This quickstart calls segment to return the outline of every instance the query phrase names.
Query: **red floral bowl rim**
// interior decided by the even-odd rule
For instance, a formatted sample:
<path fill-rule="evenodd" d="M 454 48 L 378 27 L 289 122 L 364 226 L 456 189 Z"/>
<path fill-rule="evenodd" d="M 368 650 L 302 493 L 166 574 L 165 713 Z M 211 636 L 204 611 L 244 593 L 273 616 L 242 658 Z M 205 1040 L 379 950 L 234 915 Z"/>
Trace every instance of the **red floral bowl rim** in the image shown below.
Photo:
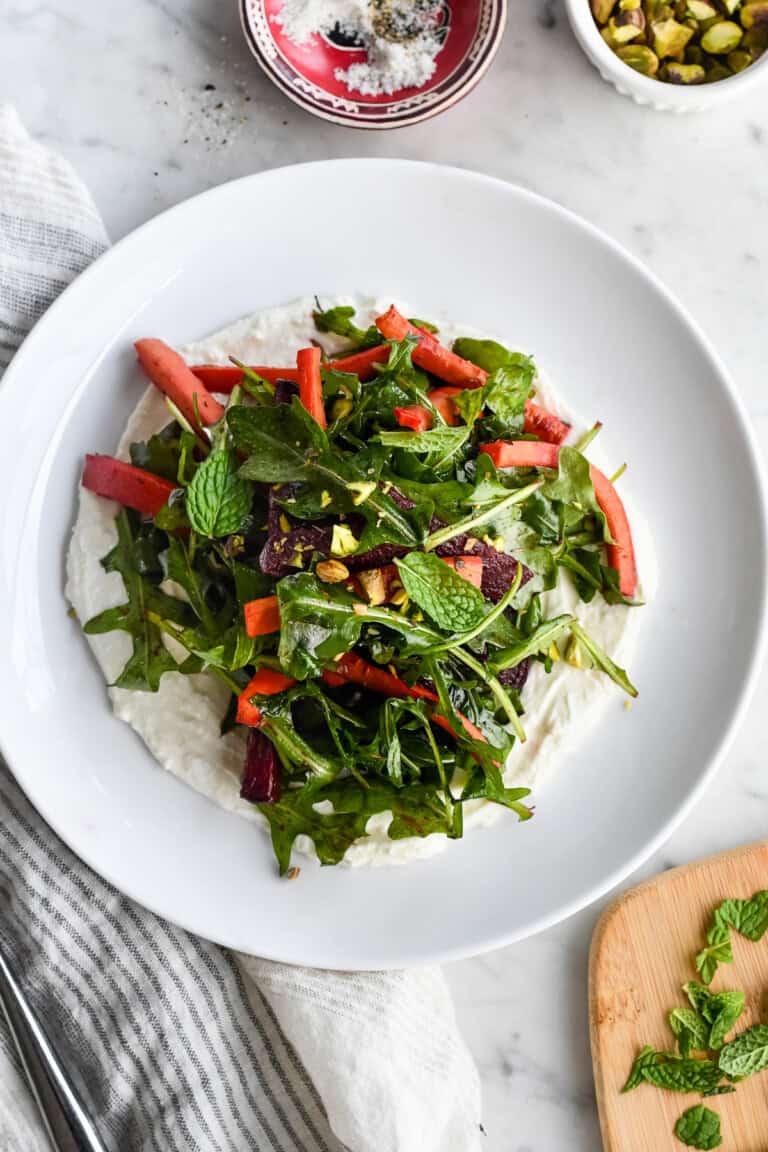
<path fill-rule="evenodd" d="M 349 127 L 385 130 L 414 124 L 437 115 L 458 102 L 478 84 L 490 66 L 498 49 L 506 25 L 508 0 L 480 0 L 480 17 L 478 30 L 469 53 L 452 73 L 437 83 L 403 99 L 381 104 L 373 104 L 355 100 L 352 96 L 337 96 L 327 92 L 299 72 L 280 52 L 271 33 L 262 0 L 240 0 L 240 14 L 243 31 L 250 49 L 263 71 L 288 98 L 306 111 L 330 122 Z"/>

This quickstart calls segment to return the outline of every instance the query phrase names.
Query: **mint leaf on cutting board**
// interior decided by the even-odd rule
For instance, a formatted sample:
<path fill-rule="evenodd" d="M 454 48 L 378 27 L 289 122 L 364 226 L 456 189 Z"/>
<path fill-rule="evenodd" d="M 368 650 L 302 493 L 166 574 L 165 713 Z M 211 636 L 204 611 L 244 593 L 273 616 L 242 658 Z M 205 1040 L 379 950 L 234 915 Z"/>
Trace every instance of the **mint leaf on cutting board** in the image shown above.
<path fill-rule="evenodd" d="M 732 1029 L 744 1010 L 745 1004 L 745 995 L 740 991 L 722 991 L 712 996 L 709 1008 L 711 1015 L 711 1027 L 709 1037 L 709 1048 L 716 1051 L 723 1047 L 726 1034 Z"/>
<path fill-rule="evenodd" d="M 704 1151 L 713 1149 L 721 1145 L 722 1141 L 719 1116 L 704 1105 L 700 1104 L 689 1109 L 681 1115 L 676 1123 L 674 1131 L 677 1139 L 687 1146 Z"/>
<path fill-rule="evenodd" d="M 717 1085 L 724 1071 L 710 1060 L 696 1060 L 688 1058 L 674 1058 L 666 1062 L 646 1065 L 643 1070 L 643 1080 L 665 1090 L 684 1093 L 693 1092 L 706 1092 Z"/>
<path fill-rule="evenodd" d="M 186 491 L 187 513 L 193 530 L 206 537 L 223 537 L 236 533 L 241 527 L 250 510 L 253 494 L 253 484 L 238 475 L 234 454 L 224 449 L 214 452 L 200 465 Z"/>
<path fill-rule="evenodd" d="M 678 1048 L 682 1057 L 686 1057 L 693 1051 L 707 1052 L 709 1045 L 710 1024 L 693 1008 L 675 1008 L 669 1014 L 668 1018 L 670 1027 L 677 1039 Z"/>
<path fill-rule="evenodd" d="M 719 1057 L 719 1067 L 722 1072 L 731 1077 L 746 1077 L 762 1071 L 768 1068 L 768 1025 L 755 1025 L 740 1034 L 723 1047 Z"/>

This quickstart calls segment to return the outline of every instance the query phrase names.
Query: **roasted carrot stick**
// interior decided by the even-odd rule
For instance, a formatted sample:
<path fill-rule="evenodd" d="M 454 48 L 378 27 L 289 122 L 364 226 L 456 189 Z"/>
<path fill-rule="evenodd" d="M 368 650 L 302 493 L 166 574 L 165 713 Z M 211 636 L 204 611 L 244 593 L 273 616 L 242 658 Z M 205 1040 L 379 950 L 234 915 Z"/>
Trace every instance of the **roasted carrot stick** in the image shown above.
<path fill-rule="evenodd" d="M 139 361 L 150 380 L 171 399 L 193 427 L 198 425 L 196 408 L 203 426 L 217 423 L 224 415 L 224 408 L 207 390 L 176 351 L 159 339 L 143 339 L 136 342 L 135 347 Z"/>
<path fill-rule="evenodd" d="M 89 454 L 86 458 L 82 479 L 82 486 L 102 497 L 112 499 L 147 516 L 155 516 L 167 502 L 176 485 L 145 470 L 109 456 Z"/>
<path fill-rule="evenodd" d="M 322 428 L 326 428 L 327 424 L 322 394 L 321 359 L 321 352 L 319 348 L 313 346 L 299 351 L 297 355 L 297 361 L 299 392 L 301 403 Z"/>

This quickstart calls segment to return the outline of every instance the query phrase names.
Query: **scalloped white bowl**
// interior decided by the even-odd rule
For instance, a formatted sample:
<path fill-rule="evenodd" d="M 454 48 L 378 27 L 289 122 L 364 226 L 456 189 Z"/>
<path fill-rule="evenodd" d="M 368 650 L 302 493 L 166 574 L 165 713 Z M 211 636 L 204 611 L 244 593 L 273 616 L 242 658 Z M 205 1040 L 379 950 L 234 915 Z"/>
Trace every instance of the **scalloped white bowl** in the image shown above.
<path fill-rule="evenodd" d="M 565 0 L 567 12 L 575 36 L 582 49 L 605 81 L 614 87 L 616 91 L 640 104 L 652 107 L 656 110 L 676 113 L 701 112 L 744 95 L 763 84 L 768 84 L 768 52 L 743 72 L 714 83 L 691 86 L 675 85 L 644 76 L 626 65 L 610 48 L 602 38 L 592 15 L 589 0 Z"/>

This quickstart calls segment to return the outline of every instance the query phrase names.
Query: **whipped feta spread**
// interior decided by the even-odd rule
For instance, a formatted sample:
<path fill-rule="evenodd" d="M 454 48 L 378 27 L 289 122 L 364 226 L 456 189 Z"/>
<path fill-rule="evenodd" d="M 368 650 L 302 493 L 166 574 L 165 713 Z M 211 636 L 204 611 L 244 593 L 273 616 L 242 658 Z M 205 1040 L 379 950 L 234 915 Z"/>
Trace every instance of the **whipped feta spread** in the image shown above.
<path fill-rule="evenodd" d="M 247 736 L 240 728 L 221 736 L 220 725 L 231 693 L 211 674 L 188 675 L 166 673 L 156 693 L 108 688 L 115 715 L 139 733 L 160 766 L 223 808 L 266 825 L 258 810 L 238 796 Z M 549 674 L 535 661 L 522 694 L 527 742 L 514 747 L 505 772 L 506 784 L 528 785 L 547 776 L 597 721 L 605 708 L 622 708 L 624 699 L 618 688 L 602 673 L 577 669 L 560 660 Z M 308 298 L 246 318 L 181 350 L 188 363 L 228 364 L 230 355 L 246 363 L 293 365 L 297 349 L 319 339 L 312 318 L 313 301 Z M 68 553 L 66 594 L 81 623 L 126 599 L 121 575 L 105 572 L 99 560 L 116 544 L 116 504 L 81 488 L 78 513 Z M 562 576 L 556 589 L 545 594 L 545 617 L 569 611 L 578 616 L 585 629 L 621 666 L 629 666 L 644 610 L 607 605 L 599 595 L 589 604 L 581 603 L 570 579 Z M 344 862 L 353 865 L 389 864 L 432 855 L 448 843 L 444 834 L 393 841 L 386 834 L 391 815 L 384 813 L 370 817 L 366 837 L 349 847 Z M 149 438 L 170 422 L 169 412 L 159 391 L 150 385 L 132 415 L 118 445 L 117 456 L 129 460 L 129 444 Z M 131 653 L 131 638 L 117 631 L 86 637 L 109 684 L 115 680 Z M 647 529 L 622 492 L 633 532 L 641 581 L 639 593 L 647 602 L 655 585 L 654 554 Z M 464 832 L 500 819 L 513 821 L 517 818 L 496 804 L 474 800 L 464 806 Z M 537 400 L 573 424 L 573 440 L 585 429 L 584 423 L 540 376 L 536 381 Z M 355 304 L 361 327 L 369 323 L 393 301 L 344 298 L 337 302 Z M 449 345 L 456 336 L 486 336 L 462 324 L 440 323 L 440 339 Z M 320 338 L 328 353 L 340 352 L 346 342 L 330 334 Z M 301 836 L 294 848 L 314 856 L 312 844 Z M 173 655 L 181 661 L 184 652 L 168 640 Z M 600 466 L 598 445 L 589 455 Z M 518 346 L 501 335 L 506 346 Z"/>

